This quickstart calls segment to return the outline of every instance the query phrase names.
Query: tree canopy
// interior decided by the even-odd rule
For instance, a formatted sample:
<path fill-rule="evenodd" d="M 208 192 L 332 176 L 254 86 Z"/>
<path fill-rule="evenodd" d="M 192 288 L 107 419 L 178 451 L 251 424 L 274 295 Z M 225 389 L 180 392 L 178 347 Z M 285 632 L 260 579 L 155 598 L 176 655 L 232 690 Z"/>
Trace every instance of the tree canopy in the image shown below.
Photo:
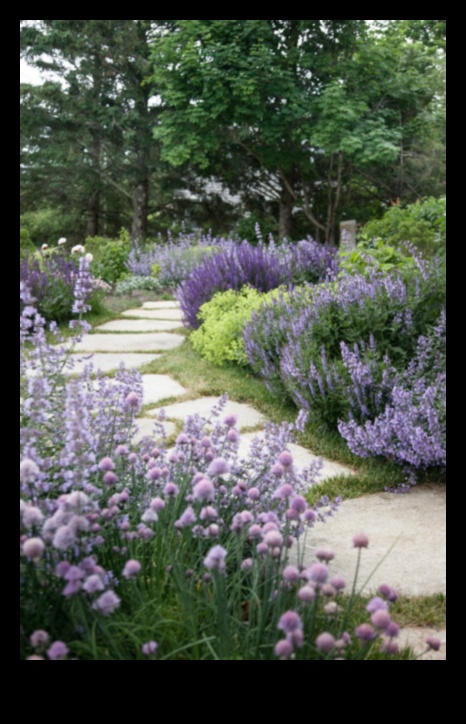
<path fill-rule="evenodd" d="M 38 68 L 53 71 L 55 80 L 21 88 L 21 203 L 24 213 L 49 207 L 68 211 L 85 234 L 112 233 L 122 225 L 130 226 L 134 240 L 159 231 L 169 216 L 177 216 L 224 231 L 246 210 L 261 219 L 275 219 L 279 235 L 290 237 L 309 233 L 323 240 L 336 241 L 337 222 L 343 218 L 366 219 L 378 214 L 390 203 L 409 203 L 422 196 L 444 193 L 444 21 L 294 20 L 21 20 L 21 55 Z M 236 207 L 228 204 L 222 187 L 242 200 Z"/>

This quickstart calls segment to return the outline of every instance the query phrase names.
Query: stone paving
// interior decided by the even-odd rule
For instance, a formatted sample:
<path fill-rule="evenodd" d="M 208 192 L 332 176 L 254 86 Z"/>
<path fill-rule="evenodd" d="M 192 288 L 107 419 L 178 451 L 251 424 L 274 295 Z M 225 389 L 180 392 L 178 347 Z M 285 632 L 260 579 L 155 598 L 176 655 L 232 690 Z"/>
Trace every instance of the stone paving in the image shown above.
<path fill-rule="evenodd" d="M 183 343 L 185 337 L 181 335 L 173 333 L 160 332 L 143 334 L 139 333 L 99 334 L 89 334 L 80 342 L 75 347 L 76 352 L 153 352 L 169 350 L 179 346 Z"/>
<path fill-rule="evenodd" d="M 377 493 L 344 502 L 337 514 L 325 523 L 319 523 L 313 528 L 305 547 L 305 561 L 312 562 L 317 547 L 333 548 L 336 555 L 331 568 L 351 582 L 355 567 L 356 552 L 351 543 L 354 533 L 365 532 L 369 539 L 369 547 L 363 550 L 359 581 L 363 585 L 370 573 L 377 569 L 363 590 L 373 592 L 382 581 L 393 586 L 401 593 L 411 596 L 445 593 L 446 494 L 444 488 L 421 486 L 404 495 Z M 182 316 L 177 301 L 145 302 L 141 308 L 124 312 L 119 320 L 100 326 L 101 334 L 88 334 L 76 348 L 76 353 L 93 352 L 94 365 L 106 372 L 117 368 L 122 361 L 130 367 L 139 367 L 158 356 L 143 353 L 167 351 L 181 345 L 185 337 L 173 332 L 161 331 L 163 326 L 150 327 L 146 325 L 166 323 L 171 330 L 181 326 Z M 213 404 L 217 402 L 217 397 L 204 397 L 196 400 L 163 405 L 168 420 L 164 424 L 168 437 L 176 433 L 176 421 L 184 420 L 187 414 L 198 413 L 208 418 Z M 183 395 L 188 391 L 167 375 L 143 375 L 144 405 L 156 405 L 163 399 Z M 262 414 L 250 406 L 230 400 L 224 410 L 238 416 L 239 430 L 256 428 L 256 432 L 242 433 L 240 454 L 246 453 L 254 436 L 261 433 L 265 420 Z M 415 628 L 403 629 L 400 644 L 412 647 L 417 654 L 424 652 L 426 635 L 437 635 L 443 644 L 439 652 L 428 651 L 419 660 L 446 660 L 446 632 Z M 154 419 L 161 409 L 161 405 L 148 410 L 136 421 L 139 429 L 133 440 L 140 440 L 143 436 L 154 434 Z M 325 459 L 319 480 L 335 476 L 349 476 L 354 473 L 350 468 Z M 298 445 L 290 445 L 296 467 L 306 467 L 317 458 L 313 453 Z"/>
<path fill-rule="evenodd" d="M 136 332 L 134 333 L 168 331 L 175 330 L 181 326 L 180 321 L 173 321 L 158 319 L 119 319 L 104 323 L 94 329 L 98 332 Z"/>
<path fill-rule="evenodd" d="M 134 318 L 145 319 L 175 320 L 182 323 L 183 317 L 181 310 L 168 308 L 169 309 L 146 309 L 140 308 L 138 309 L 131 309 L 122 312 L 121 316 Z"/>

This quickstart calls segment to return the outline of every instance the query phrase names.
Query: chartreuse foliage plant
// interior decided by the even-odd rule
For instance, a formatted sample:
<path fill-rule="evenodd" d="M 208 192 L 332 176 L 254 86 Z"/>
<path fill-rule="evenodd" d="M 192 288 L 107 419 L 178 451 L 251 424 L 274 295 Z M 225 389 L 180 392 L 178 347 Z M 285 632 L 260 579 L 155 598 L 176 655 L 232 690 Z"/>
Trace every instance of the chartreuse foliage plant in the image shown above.
<path fill-rule="evenodd" d="M 301 423 L 266 426 L 265 435 L 254 440 L 248 454 L 237 457 L 240 436 L 235 415 L 221 413 L 227 397 L 221 398 L 208 419 L 196 414 L 187 418 L 172 450 L 165 449 L 162 418 L 156 423 L 156 433 L 133 445 L 134 420 L 144 401 L 140 373 L 121 369 L 112 381 L 100 376 L 92 380 L 92 363 L 71 380 L 64 375 L 73 347 L 47 344 L 44 323 L 34 306 L 26 285 L 21 286 L 21 296 L 24 307 L 20 322 L 21 361 L 20 554 L 21 660 L 377 660 L 410 658 L 406 652 L 399 652 L 396 640 L 399 629 L 388 609 L 397 593 L 383 582 L 362 615 L 354 613 L 358 590 L 357 579 L 352 586 L 332 572 L 333 551 L 317 549 L 314 559 L 304 561 L 305 539 L 315 522 L 338 509 L 338 502 L 322 498 L 311 507 L 303 496 L 317 479 L 319 463 L 305 470 L 296 469 L 288 447 Z M 86 291 L 89 285 L 87 261 L 81 258 L 73 308 L 78 315 L 86 311 Z M 362 533 L 352 539 L 358 558 L 369 542 Z M 438 648 L 439 642 L 432 637 L 425 648 Z"/>
<path fill-rule="evenodd" d="M 229 290 L 215 294 L 210 301 L 201 306 L 199 313 L 199 318 L 202 322 L 200 327 L 192 333 L 190 338 L 194 349 L 207 359 L 218 365 L 222 365 L 228 362 L 235 362 L 241 365 L 248 364 L 242 337 L 244 325 L 250 320 L 253 310 L 258 308 L 263 302 L 265 296 L 252 287 L 245 286 L 240 291 Z"/>

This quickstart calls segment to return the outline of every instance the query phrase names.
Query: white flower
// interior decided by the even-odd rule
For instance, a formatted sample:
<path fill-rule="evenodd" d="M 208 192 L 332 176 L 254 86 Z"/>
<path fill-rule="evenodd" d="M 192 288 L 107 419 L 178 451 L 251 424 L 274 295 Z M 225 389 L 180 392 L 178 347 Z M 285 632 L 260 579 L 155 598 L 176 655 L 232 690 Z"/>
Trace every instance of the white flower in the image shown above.
<path fill-rule="evenodd" d="M 85 256 L 86 261 L 89 263 L 93 261 L 93 255 L 91 253 L 87 253 Z"/>
<path fill-rule="evenodd" d="M 75 245 L 71 250 L 71 254 L 75 254 L 77 253 L 82 254 L 86 251 L 85 250 L 83 245 Z"/>
<path fill-rule="evenodd" d="M 66 244 L 67 240 L 68 239 L 61 237 L 58 241 L 58 245 L 60 246 Z"/>
<path fill-rule="evenodd" d="M 43 245 L 42 243 L 41 250 L 44 251 L 48 248 L 48 244 L 44 243 Z"/>

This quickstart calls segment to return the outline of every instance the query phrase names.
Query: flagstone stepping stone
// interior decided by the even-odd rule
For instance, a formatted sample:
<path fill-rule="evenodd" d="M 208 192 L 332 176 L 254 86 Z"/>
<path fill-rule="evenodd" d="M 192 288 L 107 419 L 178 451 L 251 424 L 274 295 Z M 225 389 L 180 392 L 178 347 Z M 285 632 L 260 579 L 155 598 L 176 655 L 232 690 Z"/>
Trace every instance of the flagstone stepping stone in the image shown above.
<path fill-rule="evenodd" d="M 211 397 L 200 398 L 195 400 L 172 404 L 164 407 L 167 418 L 171 418 L 183 420 L 189 415 L 197 413 L 208 419 L 211 415 L 211 408 L 218 403 L 218 397 Z M 249 405 L 232 401 L 228 401 L 218 420 L 222 420 L 226 414 L 233 414 L 237 416 L 239 429 L 256 426 L 264 423 L 265 419 L 263 415 Z M 159 410 L 148 411 L 146 415 L 157 415 Z"/>
<path fill-rule="evenodd" d="M 319 456 L 312 453 L 303 447 L 293 443 L 286 446 L 293 457 L 293 463 L 297 469 L 308 467 L 319 459 Z M 321 482 L 325 479 L 339 475 L 349 476 L 355 474 L 351 469 L 338 463 L 321 458 L 323 462 L 323 466 L 316 478 L 316 482 Z M 257 433 L 251 432 L 243 434 L 240 438 L 239 454 L 244 456 L 248 451 L 251 443 L 254 438 L 258 436 L 263 436 L 263 433 Z"/>
<path fill-rule="evenodd" d="M 127 369 L 138 368 L 151 362 L 161 356 L 158 354 L 138 353 L 109 353 L 97 353 L 86 359 L 82 359 L 82 354 L 74 354 L 70 356 L 75 360 L 74 366 L 67 369 L 67 374 L 74 374 L 79 372 L 92 362 L 94 369 L 104 372 L 110 372 L 118 369 L 122 362 Z"/>
<path fill-rule="evenodd" d="M 399 635 L 396 640 L 400 648 L 411 648 L 416 655 L 423 654 L 416 660 L 446 660 L 446 629 L 439 630 L 430 628 L 410 627 L 400 629 Z M 428 636 L 432 636 L 440 640 L 441 646 L 438 651 L 430 650 L 425 653 L 427 647 L 425 642 Z"/>
<path fill-rule="evenodd" d="M 182 322 L 183 319 L 183 315 L 180 309 L 175 308 L 163 309 L 159 310 L 145 309 L 138 308 L 140 309 L 134 309 L 126 310 L 121 313 L 121 316 L 144 319 L 176 320 Z"/>
<path fill-rule="evenodd" d="M 97 332 L 101 331 L 118 332 L 128 332 L 139 333 L 144 332 L 167 331 L 179 328 L 182 324 L 178 321 L 139 319 L 133 319 L 129 320 L 121 319 L 117 319 L 100 325 L 95 328 Z"/>
<path fill-rule="evenodd" d="M 181 345 L 186 338 L 180 334 L 160 332 L 162 333 L 132 334 L 96 334 L 88 335 L 74 347 L 76 352 L 151 352 L 162 351 L 175 348 Z"/>
<path fill-rule="evenodd" d="M 133 442 L 138 443 L 144 436 L 154 436 L 154 443 L 162 439 L 154 431 L 154 426 L 155 422 L 154 418 L 147 418 L 143 417 L 135 420 L 138 427 L 138 430 L 133 437 Z M 176 432 L 176 425 L 174 422 L 167 421 L 163 423 L 167 438 Z"/>
<path fill-rule="evenodd" d="M 143 404 L 152 404 L 166 398 L 179 396 L 188 392 L 185 388 L 168 375 L 147 374 L 142 376 L 143 390 Z"/>
<path fill-rule="evenodd" d="M 335 551 L 335 559 L 329 564 L 332 574 L 341 574 L 349 584 L 353 581 L 358 552 L 352 545 L 353 535 L 362 532 L 367 535 L 369 542 L 368 549 L 362 549 L 359 577 L 359 588 L 364 584 L 364 592 L 374 592 L 382 582 L 395 588 L 398 593 L 410 596 L 432 595 L 446 592 L 446 488 L 442 486 L 431 486 L 423 485 L 412 489 L 406 494 L 379 493 L 344 501 L 338 511 L 324 523 L 317 522 L 307 537 L 304 563 L 310 565 L 316 548 L 329 548 Z M 369 582 L 365 582 L 377 566 L 377 569 Z"/>
<path fill-rule="evenodd" d="M 170 301 L 144 302 L 141 308 L 146 309 L 158 309 L 179 308 L 179 302 L 175 300 Z"/>

